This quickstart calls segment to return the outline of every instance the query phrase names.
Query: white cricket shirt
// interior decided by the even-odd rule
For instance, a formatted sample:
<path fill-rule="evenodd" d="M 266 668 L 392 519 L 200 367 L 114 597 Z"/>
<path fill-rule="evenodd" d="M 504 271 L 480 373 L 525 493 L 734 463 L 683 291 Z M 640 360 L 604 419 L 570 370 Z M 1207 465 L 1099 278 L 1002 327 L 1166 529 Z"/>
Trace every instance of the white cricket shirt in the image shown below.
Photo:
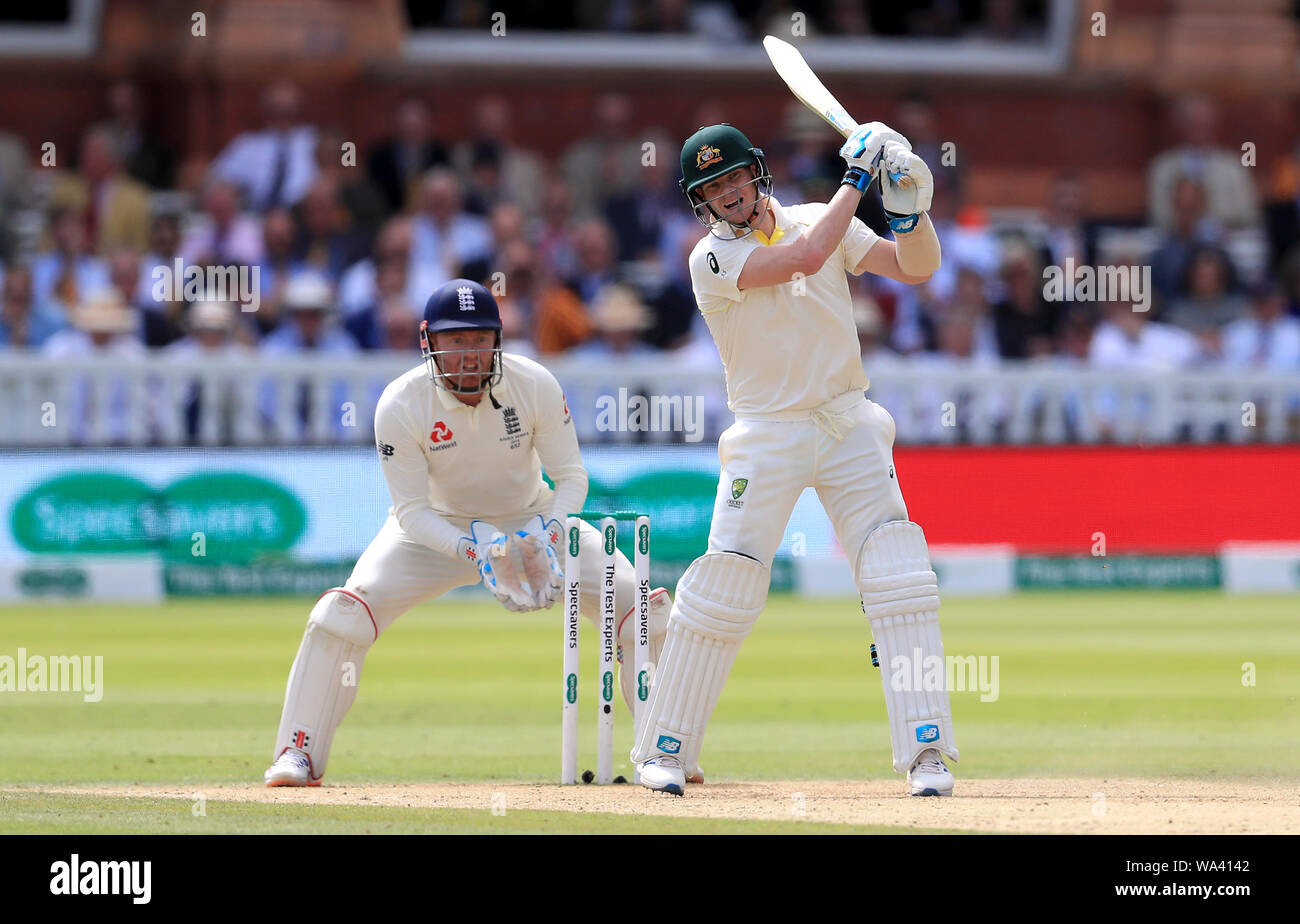
<path fill-rule="evenodd" d="M 729 407 L 737 416 L 758 417 L 807 413 L 850 391 L 864 392 L 869 384 L 862 365 L 846 272 L 853 272 L 880 237 L 858 219 L 853 217 L 842 241 L 817 273 L 776 286 L 738 290 L 736 285 L 748 256 L 760 247 L 797 240 L 830 207 L 824 203 L 809 203 L 783 208 L 774 197 L 770 201 L 777 221 L 769 245 L 760 233 L 725 240 L 708 233 L 692 250 L 689 264 L 694 296 L 717 346 L 725 368 Z"/>
<path fill-rule="evenodd" d="M 589 486 L 567 403 L 557 380 L 543 366 L 518 354 L 502 353 L 503 380 L 491 391 L 496 407 L 486 394 L 476 407 L 467 406 L 430 380 L 424 362 L 388 384 L 376 408 L 375 432 L 381 465 L 393 501 L 390 513 L 409 537 L 433 549 L 453 555 L 465 531 L 448 519 L 480 519 L 493 524 L 541 513 L 546 519 L 582 509 Z M 542 480 L 543 467 L 556 486 L 553 492 Z"/>

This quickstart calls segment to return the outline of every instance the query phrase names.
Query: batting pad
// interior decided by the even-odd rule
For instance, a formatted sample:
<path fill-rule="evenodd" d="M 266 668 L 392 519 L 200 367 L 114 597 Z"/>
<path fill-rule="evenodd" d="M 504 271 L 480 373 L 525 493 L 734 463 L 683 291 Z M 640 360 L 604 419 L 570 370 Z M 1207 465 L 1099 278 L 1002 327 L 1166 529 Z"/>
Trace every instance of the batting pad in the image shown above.
<path fill-rule="evenodd" d="M 734 553 L 710 553 L 694 561 L 680 580 L 650 696 L 645 723 L 631 756 L 636 764 L 661 753 L 679 757 L 688 772 L 696 767 L 700 742 L 741 645 L 765 604 L 770 578 L 767 567 L 753 559 Z"/>
<path fill-rule="evenodd" d="M 938 622 L 938 589 L 922 528 L 909 521 L 892 521 L 875 528 L 865 540 L 859 557 L 858 575 L 863 608 L 876 645 L 891 731 L 894 770 L 905 773 L 922 750 L 933 747 L 954 760 L 960 759 L 953 732 L 943 647 Z"/>
<path fill-rule="evenodd" d="M 338 587 L 326 592 L 314 606 L 296 658 L 290 671 L 273 760 L 289 747 L 296 747 L 308 756 L 313 779 L 320 779 L 324 773 L 334 733 L 355 700 L 364 658 L 376 635 L 376 628 L 367 605 L 357 596 Z"/>

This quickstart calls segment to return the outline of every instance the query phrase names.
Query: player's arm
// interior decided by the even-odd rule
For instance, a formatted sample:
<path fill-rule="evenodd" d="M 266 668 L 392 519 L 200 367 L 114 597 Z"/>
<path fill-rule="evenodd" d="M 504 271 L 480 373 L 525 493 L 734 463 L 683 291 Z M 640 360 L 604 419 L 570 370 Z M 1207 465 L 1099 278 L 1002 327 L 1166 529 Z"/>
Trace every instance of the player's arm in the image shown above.
<path fill-rule="evenodd" d="M 895 237 L 895 242 L 881 241 L 869 251 L 854 272 L 867 271 L 909 284 L 924 282 L 941 264 L 941 248 L 928 213 L 933 193 L 933 176 L 924 161 L 904 145 L 896 142 L 887 142 L 882 149 L 882 201 Z"/>
<path fill-rule="evenodd" d="M 576 433 L 566 401 L 558 382 L 548 374 L 538 383 L 537 402 L 537 417 L 534 427 L 534 447 L 544 469 L 554 484 L 554 497 L 549 519 L 563 520 L 568 513 L 583 510 L 588 490 L 588 476 L 582 461 Z"/>
<path fill-rule="evenodd" d="M 839 189 L 826 209 L 810 227 L 807 233 L 789 243 L 757 248 L 751 251 L 736 284 L 739 290 L 785 284 L 791 281 L 796 274 L 811 275 L 819 271 L 841 242 L 861 198 L 861 193 L 854 187 L 846 185 Z"/>
<path fill-rule="evenodd" d="M 927 214 L 922 212 L 914 232 L 898 233 L 895 241 L 878 240 L 853 271 L 855 275 L 864 272 L 893 279 L 911 285 L 926 282 L 938 267 L 940 260 L 940 248 L 938 238 Z M 917 271 L 909 273 L 905 266 Z"/>
<path fill-rule="evenodd" d="M 408 536 L 434 550 L 453 556 L 458 555 L 458 544 L 464 533 L 433 510 L 428 500 L 428 467 L 421 440 L 407 424 L 400 405 L 389 392 L 385 392 L 377 406 L 375 424 L 376 442 L 380 457 L 380 466 L 388 486 L 393 506 L 393 513 L 402 529 Z"/>

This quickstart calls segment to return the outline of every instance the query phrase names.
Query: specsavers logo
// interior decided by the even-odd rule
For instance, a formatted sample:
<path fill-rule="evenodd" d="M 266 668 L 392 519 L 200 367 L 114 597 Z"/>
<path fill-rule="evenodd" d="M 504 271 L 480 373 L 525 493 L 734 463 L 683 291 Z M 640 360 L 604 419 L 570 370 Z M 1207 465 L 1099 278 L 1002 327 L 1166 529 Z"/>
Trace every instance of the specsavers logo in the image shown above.
<path fill-rule="evenodd" d="M 290 549 L 306 529 L 306 511 L 297 497 L 286 488 L 270 480 L 238 472 L 210 472 L 182 477 L 159 489 L 127 475 L 92 471 L 67 473 L 37 484 L 16 500 L 10 515 L 13 538 L 23 548 L 31 552 L 75 554 L 160 552 L 171 559 L 191 560 L 195 533 L 203 534 L 207 560 L 248 561 L 266 553 Z"/>

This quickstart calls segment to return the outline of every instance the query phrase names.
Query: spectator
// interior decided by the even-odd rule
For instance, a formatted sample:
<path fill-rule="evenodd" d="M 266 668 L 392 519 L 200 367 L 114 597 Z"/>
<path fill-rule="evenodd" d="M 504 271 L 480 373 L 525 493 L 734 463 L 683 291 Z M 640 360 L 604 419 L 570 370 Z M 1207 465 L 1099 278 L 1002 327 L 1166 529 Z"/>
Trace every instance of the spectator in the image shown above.
<path fill-rule="evenodd" d="M 1160 154 L 1153 161 L 1148 172 L 1149 218 L 1151 224 L 1164 231 L 1172 231 L 1175 225 L 1173 201 L 1174 189 L 1178 178 L 1185 176 L 1201 182 L 1207 196 L 1209 217 L 1225 228 L 1253 227 L 1259 220 L 1259 208 L 1251 170 L 1242 164 L 1240 151 L 1216 147 L 1217 111 L 1215 103 L 1206 96 L 1193 95 L 1182 98 L 1172 109 L 1179 140 L 1178 145 Z"/>
<path fill-rule="evenodd" d="M 590 359 L 620 360 L 655 356 L 656 352 L 641 340 L 641 335 L 652 323 L 652 314 L 633 287 L 612 283 L 602 289 L 593 302 L 591 312 L 592 326 L 596 336 L 574 349 L 572 356 Z"/>
<path fill-rule="evenodd" d="M 242 213 L 240 187 L 213 175 L 209 179 L 203 194 L 203 219 L 183 237 L 179 253 L 187 264 L 210 265 L 250 265 L 260 263 L 263 259 L 261 226 L 256 216 Z"/>
<path fill-rule="evenodd" d="M 112 253 L 108 260 L 111 285 L 139 322 L 138 335 L 145 346 L 154 347 L 164 346 L 178 339 L 182 334 L 184 303 L 166 302 L 162 311 L 149 293 L 147 298 L 140 297 L 145 283 L 140 254 L 124 249 Z"/>
<path fill-rule="evenodd" d="M 383 194 L 371 183 L 368 177 L 353 166 L 344 166 L 342 162 L 343 135 L 334 129 L 321 132 L 315 151 L 318 175 L 306 196 L 326 183 L 334 188 L 335 208 L 342 213 L 342 219 L 360 248 L 369 249 L 378 228 L 388 213 Z M 306 206 L 305 199 L 297 208 L 301 212 Z"/>
<path fill-rule="evenodd" d="M 253 210 L 260 213 L 276 207 L 290 208 L 298 203 L 316 179 L 316 131 L 312 126 L 298 122 L 302 91 L 291 81 L 278 81 L 265 89 L 262 99 L 264 129 L 240 134 L 222 151 L 213 164 L 212 171 L 215 176 L 238 187 Z"/>
<path fill-rule="evenodd" d="M 1218 328 L 1245 315 L 1247 311 L 1246 301 L 1235 293 L 1236 275 L 1226 252 L 1214 246 L 1202 246 L 1193 251 L 1185 270 L 1180 296 L 1175 298 L 1161 315 L 1161 320 L 1203 338 L 1208 336 L 1215 341 Z"/>
<path fill-rule="evenodd" d="M 581 216 L 601 215 L 600 206 L 607 198 L 625 193 L 635 186 L 642 156 L 642 140 L 633 133 L 631 102 L 625 94 L 606 91 L 598 97 L 595 104 L 593 132 L 572 143 L 563 156 L 563 172 L 573 191 L 575 212 Z"/>
<path fill-rule="evenodd" d="M 33 316 L 41 326 L 51 326 L 56 329 L 65 326 L 67 314 L 91 293 L 109 287 L 110 279 L 106 263 L 88 254 L 85 228 L 77 213 L 66 209 L 54 209 L 49 219 L 53 249 L 36 257 L 32 264 Z"/>
<path fill-rule="evenodd" d="M 781 141 L 775 146 L 776 162 L 769 165 L 778 186 L 774 192 L 780 202 L 827 202 L 834 194 L 842 174 L 843 161 L 838 154 L 837 134 L 823 120 L 799 101 L 793 99 L 785 108 Z"/>
<path fill-rule="evenodd" d="M 32 282 L 32 271 L 26 266 L 12 264 L 6 268 L 0 290 L 0 348 L 34 348 L 42 346 L 59 328 L 48 315 L 39 315 L 33 311 Z"/>
<path fill-rule="evenodd" d="M 481 217 L 470 215 L 463 210 L 462 190 L 454 172 L 436 167 L 426 175 L 421 191 L 420 210 L 414 218 L 412 226 L 411 261 L 412 282 L 425 298 L 444 282 L 459 277 L 477 279 L 485 277 L 492 254 L 493 243 L 489 226 Z M 412 299 L 413 302 L 423 303 L 421 299 Z"/>
<path fill-rule="evenodd" d="M 416 330 L 418 316 L 404 295 L 407 272 L 406 260 L 389 258 L 381 260 L 375 266 L 375 289 L 370 303 L 364 309 L 345 315 L 343 319 L 344 327 L 362 349 L 388 349 L 389 327 L 394 321 L 392 313 L 400 309 L 406 310 L 407 340 L 413 340 L 412 331 Z"/>
<path fill-rule="evenodd" d="M 655 258 L 665 228 L 682 211 L 682 198 L 675 169 L 671 172 L 667 167 L 668 161 L 657 155 L 652 162 L 641 166 L 633 185 L 624 191 L 615 193 L 604 200 L 602 213 L 616 234 L 618 259 L 623 262 Z M 664 137 L 654 141 L 656 152 L 669 152 L 672 144 Z"/>
<path fill-rule="evenodd" d="M 154 289 L 157 277 L 154 271 L 162 266 L 169 274 L 175 271 L 175 260 L 180 254 L 180 217 L 177 211 L 169 208 L 160 208 L 155 210 L 150 220 L 148 248 L 141 258 L 141 275 L 139 289 L 131 300 L 149 310 L 161 310 L 161 303 L 155 298 Z"/>
<path fill-rule="evenodd" d="M 1222 358 L 1225 365 L 1234 368 L 1288 372 L 1300 372 L 1300 320 L 1286 314 L 1286 295 L 1279 285 L 1271 283 L 1259 286 L 1251 293 L 1251 315 L 1229 322 L 1222 332 Z"/>
<path fill-rule="evenodd" d="M 96 252 L 105 253 L 124 247 L 143 251 L 148 244 L 149 206 L 148 189 L 124 172 L 111 134 L 103 126 L 87 129 L 82 138 L 78 173 L 63 175 L 56 183 L 50 197 L 51 207 L 72 210 L 83 224 L 87 238 Z"/>
<path fill-rule="evenodd" d="M 112 142 L 120 157 L 123 167 L 128 174 L 143 184 L 154 189 L 166 189 L 172 187 L 174 180 L 175 153 L 167 146 L 145 130 L 138 88 L 132 81 L 124 79 L 111 83 L 107 96 L 109 118 L 100 124 Z"/>
<path fill-rule="evenodd" d="M 1001 358 L 1018 360 L 1050 355 L 1057 326 L 1054 320 L 1057 307 L 1050 306 L 1043 298 L 1042 272 L 1030 248 L 1015 242 L 1005 248 L 1001 270 L 1004 298 L 991 309 Z M 976 291 L 982 290 L 982 282 L 977 275 L 968 270 L 959 272 L 959 280 L 974 277 Z"/>
<path fill-rule="evenodd" d="M 403 296 L 399 295 L 384 302 L 380 308 L 378 349 L 408 353 L 419 348 L 417 319 L 419 312 Z"/>
<path fill-rule="evenodd" d="M 45 343 L 45 352 L 52 357 L 69 357 L 99 352 L 107 355 L 138 356 L 143 352 L 143 345 L 138 336 L 139 320 L 136 313 L 122 297 L 118 288 L 113 287 L 97 291 L 77 305 L 70 314 L 71 326 L 56 333 Z"/>
<path fill-rule="evenodd" d="M 339 187 L 336 178 L 321 175 L 303 197 L 297 208 L 297 226 L 294 253 L 295 262 L 329 279 L 331 283 L 336 283 L 347 268 L 360 258 L 366 249 L 362 234 L 351 226 L 348 213 L 341 200 Z"/>
<path fill-rule="evenodd" d="M 855 326 L 859 339 L 860 353 L 864 367 L 870 375 L 873 369 L 896 364 L 897 356 L 887 347 L 887 331 L 884 318 L 879 306 L 869 295 L 858 295 L 852 300 Z"/>
<path fill-rule="evenodd" d="M 574 244 L 576 260 L 576 273 L 567 283 L 585 304 L 593 304 L 600 291 L 607 285 L 619 281 L 615 261 L 616 251 L 613 231 L 607 223 L 598 219 L 588 219 L 578 226 L 574 235 Z"/>
<path fill-rule="evenodd" d="M 473 136 L 456 147 L 453 158 L 455 169 L 462 183 L 468 188 L 474 188 L 476 158 L 481 169 L 487 164 L 492 164 L 492 201 L 510 201 L 521 207 L 530 219 L 537 218 L 541 209 L 541 198 L 545 176 L 544 164 L 536 154 L 515 144 L 513 137 L 515 120 L 510 105 L 503 96 L 491 95 L 480 99 L 475 108 Z M 480 176 L 477 181 L 482 182 L 486 177 Z"/>
<path fill-rule="evenodd" d="M 238 358 L 251 356 L 250 350 L 235 337 L 240 312 L 238 306 L 230 302 L 200 301 L 193 304 L 186 319 L 186 334 L 168 346 L 166 352 L 168 356 L 177 359 L 208 358 Z"/>
<path fill-rule="evenodd" d="M 282 301 L 283 322 L 261 342 L 260 351 L 266 357 L 291 357 L 301 355 L 348 357 L 358 350 L 352 335 L 334 324 L 334 295 L 327 280 L 316 274 L 304 273 L 288 281 Z M 328 391 L 314 391 L 310 379 L 286 380 L 281 378 L 262 382 L 260 404 L 264 421 L 277 435 L 309 443 L 318 435 L 326 435 L 341 441 L 350 435 L 338 410 L 348 398 L 347 384 L 341 380 L 316 386 Z M 288 419 L 281 411 L 291 411 Z"/>
<path fill-rule="evenodd" d="M 1276 271 L 1281 267 L 1290 255 L 1300 254 L 1300 139 L 1293 149 L 1277 159 L 1272 168 L 1266 190 L 1266 200 L 1264 208 L 1265 219 L 1270 248 L 1270 268 Z"/>
<path fill-rule="evenodd" d="M 1076 173 L 1061 173 L 1054 178 L 1049 189 L 1043 245 L 1043 263 L 1063 267 L 1067 260 L 1073 260 L 1075 266 L 1094 265 L 1096 250 L 1096 227 L 1084 220 L 1084 183 Z"/>
<path fill-rule="evenodd" d="M 1153 374 L 1187 368 L 1199 358 L 1201 351 L 1195 337 L 1178 327 L 1148 320 L 1150 312 L 1134 310 L 1130 302 L 1117 301 L 1106 305 L 1106 319 L 1096 329 L 1089 348 L 1089 364 L 1092 368 L 1117 373 L 1137 373 L 1142 380 L 1150 380 Z M 1098 438 L 1107 441 L 1115 439 L 1138 441 L 1152 435 L 1152 428 L 1162 429 L 1172 423 L 1163 416 L 1154 414 L 1151 400 L 1144 388 L 1133 388 L 1128 382 L 1101 387 L 1093 395 L 1092 410 Z M 1121 418 L 1120 407 L 1129 404 L 1131 412 Z"/>
<path fill-rule="evenodd" d="M 227 444 L 234 443 L 239 416 L 243 413 L 240 398 L 239 380 L 234 373 L 201 381 L 197 378 L 186 385 L 182 407 L 186 437 L 190 443 L 209 442 Z M 208 360 L 225 361 L 250 357 L 252 352 L 234 336 L 239 310 L 230 302 L 200 301 L 192 306 L 187 319 L 188 334 L 166 347 L 167 359 L 180 363 Z M 215 414 L 210 423 L 205 416 L 208 408 L 215 408 Z"/>
<path fill-rule="evenodd" d="M 552 177 L 547 183 L 544 193 L 541 226 L 537 241 L 539 259 L 547 272 L 561 279 L 569 279 L 577 270 L 574 240 L 575 224 L 573 210 L 572 190 L 568 183 L 559 177 Z M 692 246 L 698 238 L 697 233 L 692 240 Z"/>
<path fill-rule="evenodd" d="M 489 216 L 489 224 L 493 240 L 494 253 L 501 253 L 507 245 L 518 240 L 524 240 L 526 236 L 527 219 L 522 209 L 512 202 L 502 202 L 494 207 Z"/>
<path fill-rule="evenodd" d="M 1088 354 L 1089 364 L 1094 368 L 1124 371 L 1158 372 L 1186 367 L 1196 359 L 1199 351 L 1194 337 L 1178 327 L 1148 320 L 1149 312 L 1134 311 L 1130 302 L 1117 302 L 1106 305 L 1106 318 L 1094 331 Z"/>
<path fill-rule="evenodd" d="M 261 352 L 269 356 L 290 355 L 306 352 L 321 354 L 347 355 L 356 352 L 357 346 L 351 335 L 334 324 L 334 297 L 328 282 L 321 276 L 305 272 L 287 282 L 281 308 L 284 314 L 283 322 L 261 342 Z"/>
<path fill-rule="evenodd" d="M 676 350 L 688 345 L 698 311 L 689 276 L 672 272 L 658 260 L 657 273 L 642 279 L 642 289 L 654 314 L 654 324 L 645 335 L 646 342 L 660 349 Z M 675 260 L 686 264 L 697 238 L 676 236 L 678 251 Z"/>
<path fill-rule="evenodd" d="M 404 289 L 407 299 L 413 304 L 423 304 L 422 298 L 427 300 L 428 292 L 413 287 L 412 282 L 420 276 L 410 271 L 414 266 L 412 254 L 412 219 L 399 216 L 391 219 L 384 225 L 377 237 L 372 255 L 360 259 L 346 270 L 339 283 L 339 306 L 345 318 L 375 307 L 380 299 L 377 281 L 378 267 L 390 263 L 398 263 L 406 280 Z"/>
<path fill-rule="evenodd" d="M 1150 258 L 1153 288 L 1160 297 L 1167 300 L 1182 294 L 1185 274 L 1193 252 L 1197 247 L 1217 240 L 1219 236 L 1215 223 L 1207 218 L 1206 211 L 1205 189 L 1200 182 L 1183 175 L 1176 180 L 1172 200 L 1172 225 Z"/>
<path fill-rule="evenodd" d="M 585 341 L 592 333 L 591 322 L 582 303 L 570 289 L 556 284 L 539 263 L 535 249 L 524 240 L 516 240 L 506 245 L 502 255 L 506 284 L 505 294 L 498 299 L 504 325 L 503 337 L 514 339 L 516 349 L 526 353 L 554 354 L 563 352 Z"/>
<path fill-rule="evenodd" d="M 959 161 L 951 165 L 945 163 L 944 139 L 940 136 L 938 119 L 931 97 L 924 92 L 913 91 L 904 95 L 899 101 L 893 127 L 907 138 L 913 151 L 924 160 L 934 174 L 945 174 L 945 184 L 954 188 L 963 188 L 965 177 Z"/>
<path fill-rule="evenodd" d="M 262 335 L 274 329 L 279 321 L 279 308 L 285 286 L 290 278 L 306 270 L 306 265 L 296 256 L 297 230 L 293 215 L 287 209 L 278 208 L 268 211 L 264 216 L 262 226 L 262 257 L 259 278 L 261 300 L 254 319 L 255 325 Z"/>
<path fill-rule="evenodd" d="M 44 354 L 52 359 L 63 360 L 75 369 L 88 359 L 110 357 L 130 361 L 143 355 L 144 347 L 137 335 L 139 320 L 115 289 L 103 289 L 80 303 L 71 313 L 72 326 L 52 335 L 44 344 Z M 132 408 L 130 382 L 121 374 L 93 378 L 85 374 L 76 374 L 70 383 L 66 421 L 70 421 L 73 442 L 77 444 L 102 443 L 120 444 L 128 441 L 141 418 L 143 408 Z"/>
<path fill-rule="evenodd" d="M 400 102 L 395 113 L 393 134 L 379 143 L 369 156 L 368 171 L 371 179 L 381 191 L 391 213 L 406 211 L 416 200 L 421 178 L 434 166 L 448 166 L 448 154 L 444 145 L 434 137 L 432 116 L 427 104 L 418 98 L 406 98 Z"/>

